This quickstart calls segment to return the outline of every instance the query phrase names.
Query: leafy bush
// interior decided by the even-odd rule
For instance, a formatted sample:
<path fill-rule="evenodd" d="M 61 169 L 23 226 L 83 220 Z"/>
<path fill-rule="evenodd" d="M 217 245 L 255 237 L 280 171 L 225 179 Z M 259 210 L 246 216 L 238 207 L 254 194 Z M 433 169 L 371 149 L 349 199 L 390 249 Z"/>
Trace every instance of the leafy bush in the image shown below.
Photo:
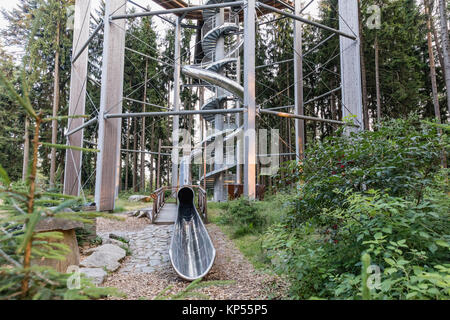
<path fill-rule="evenodd" d="M 371 189 L 383 190 L 390 195 L 421 199 L 424 188 L 432 182 L 434 174 L 439 170 L 442 149 L 449 150 L 449 139 L 445 134 L 440 138 L 436 127 L 427 123 L 419 121 L 417 116 L 413 115 L 406 119 L 399 119 L 387 121 L 376 127 L 376 131 L 365 131 L 355 134 L 330 137 L 308 149 L 306 159 L 296 167 L 289 163 L 289 169 L 299 182 L 299 196 L 295 210 L 290 217 L 293 223 L 300 223 L 321 212 L 323 208 L 338 208 L 344 205 L 345 199 L 343 192 L 348 189 L 358 193 Z M 338 189 L 341 193 L 335 194 L 334 189 Z"/>
<path fill-rule="evenodd" d="M 263 249 L 277 272 L 288 276 L 291 284 L 291 294 L 293 298 L 383 299 L 450 299 L 450 235 L 448 170 L 440 168 L 442 150 L 449 151 L 449 140 L 446 134 L 438 135 L 438 128 L 448 132 L 448 126 L 437 126 L 432 123 L 419 121 L 415 115 L 405 119 L 388 121 L 377 127 L 375 132 L 367 131 L 340 137 L 332 137 L 311 147 L 307 152 L 307 158 L 300 164 L 288 164 L 284 170 L 297 178 L 298 195 L 286 219 L 269 227 L 264 236 Z M 362 268 L 363 260 L 366 265 L 370 259 L 372 264 L 371 271 L 379 270 L 379 284 L 369 290 L 366 281 L 373 282 L 377 275 Z"/>
<path fill-rule="evenodd" d="M 233 227 L 233 236 L 236 237 L 242 236 L 251 233 L 261 231 L 266 223 L 264 217 L 260 214 L 255 202 L 243 197 L 237 200 L 229 202 L 227 206 L 224 214 L 220 216 L 219 223 L 226 225 L 229 225 Z"/>
<path fill-rule="evenodd" d="M 288 274 L 291 279 L 293 296 L 297 298 L 308 298 L 312 297 L 353 299 L 361 298 L 362 293 L 361 278 L 361 256 L 365 253 L 369 254 L 373 262 L 381 271 L 380 288 L 371 290 L 372 297 L 379 299 L 450 299 L 450 266 L 448 262 L 450 243 L 450 212 L 450 199 L 444 191 L 433 188 L 427 191 L 421 203 L 392 196 L 376 191 L 370 191 L 366 194 L 346 192 L 346 207 L 332 210 L 324 210 L 321 215 L 310 219 L 294 232 L 280 224 L 273 226 L 265 236 L 264 247 L 278 272 Z"/>

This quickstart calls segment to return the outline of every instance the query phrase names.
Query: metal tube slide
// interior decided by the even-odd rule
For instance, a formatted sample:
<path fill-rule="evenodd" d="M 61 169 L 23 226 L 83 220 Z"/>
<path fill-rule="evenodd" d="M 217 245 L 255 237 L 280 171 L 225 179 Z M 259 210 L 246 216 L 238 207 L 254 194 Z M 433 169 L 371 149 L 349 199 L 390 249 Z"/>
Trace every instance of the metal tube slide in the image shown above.
<path fill-rule="evenodd" d="M 178 200 L 178 216 L 175 224 L 169 251 L 169 256 L 173 267 L 178 275 L 185 280 L 192 281 L 205 276 L 210 270 L 215 260 L 216 252 L 210 237 L 195 207 L 194 200 L 194 192 L 192 188 L 188 187 L 181 187 L 177 194 Z"/>
<path fill-rule="evenodd" d="M 206 81 L 214 85 L 219 86 L 223 88 L 239 98 L 239 99 L 243 100 L 244 94 L 244 89 L 241 85 L 234 81 L 230 79 L 215 72 L 199 68 L 188 66 L 183 66 L 181 71 L 185 74 L 190 77 L 195 78 Z"/>

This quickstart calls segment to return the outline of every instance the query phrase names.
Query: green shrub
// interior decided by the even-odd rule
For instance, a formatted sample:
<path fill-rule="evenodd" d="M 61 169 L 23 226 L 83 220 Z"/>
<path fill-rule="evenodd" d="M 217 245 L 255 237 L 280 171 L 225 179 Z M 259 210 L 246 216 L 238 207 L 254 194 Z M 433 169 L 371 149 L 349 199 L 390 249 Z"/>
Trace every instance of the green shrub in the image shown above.
<path fill-rule="evenodd" d="M 371 296 L 375 299 L 450 299 L 450 236 L 448 232 L 450 228 L 450 198 L 442 189 L 431 188 L 425 191 L 423 200 L 419 203 L 372 190 L 367 194 L 344 192 L 346 207 L 332 210 L 323 210 L 322 214 L 311 218 L 294 232 L 287 226 L 280 224 L 273 226 L 265 236 L 264 247 L 274 266 L 277 271 L 289 275 L 291 282 L 292 297 L 301 298 L 319 297 L 326 298 L 360 299 L 362 295 L 361 276 L 361 256 L 366 253 L 370 255 L 373 264 L 380 268 L 380 287 L 371 290 Z"/>
<path fill-rule="evenodd" d="M 442 150 L 449 151 L 448 126 L 437 126 L 433 123 L 420 121 L 413 115 L 406 119 L 390 120 L 379 125 L 374 132 L 366 131 L 348 136 L 331 137 L 308 148 L 306 159 L 301 163 L 288 163 L 277 176 L 287 175 L 296 182 L 298 194 L 284 220 L 269 227 L 264 235 L 263 249 L 276 272 L 288 276 L 291 284 L 291 297 L 296 298 L 361 299 L 450 299 L 450 235 L 448 171 L 440 168 Z M 363 280 L 374 281 L 375 274 L 362 269 L 362 261 L 379 267 L 379 286 L 369 288 Z M 444 129 L 444 133 L 439 137 L 437 128 Z"/>
<path fill-rule="evenodd" d="M 330 137 L 319 143 L 312 145 L 307 151 L 307 156 L 305 160 L 296 166 L 287 164 L 291 176 L 295 177 L 299 183 L 299 197 L 295 204 L 295 208 L 290 216 L 291 224 L 300 223 L 315 215 L 320 214 L 323 208 L 332 209 L 342 207 L 345 203 L 344 191 L 349 189 L 355 192 L 364 192 L 369 189 L 384 190 L 388 195 L 419 199 L 423 196 L 423 190 L 433 181 L 433 177 L 439 169 L 442 149 L 450 150 L 448 136 L 439 137 L 436 127 L 431 124 L 419 121 L 418 116 L 411 116 L 406 119 L 390 120 L 376 127 L 376 131 L 365 131 L 355 134 Z M 334 189 L 338 189 L 341 193 L 335 194 Z"/>
<path fill-rule="evenodd" d="M 265 218 L 260 214 L 255 201 L 251 201 L 248 199 L 242 197 L 234 201 L 230 201 L 226 207 L 225 213 L 220 216 L 219 221 L 220 224 L 228 225 L 232 226 L 233 230 L 233 237 L 239 237 L 251 233 L 260 232 L 266 224 Z"/>

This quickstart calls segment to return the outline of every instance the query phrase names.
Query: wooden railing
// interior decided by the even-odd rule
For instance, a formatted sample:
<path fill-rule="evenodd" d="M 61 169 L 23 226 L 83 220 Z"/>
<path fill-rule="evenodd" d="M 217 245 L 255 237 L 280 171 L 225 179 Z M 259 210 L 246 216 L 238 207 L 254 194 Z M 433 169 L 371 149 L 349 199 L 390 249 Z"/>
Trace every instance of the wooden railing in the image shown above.
<path fill-rule="evenodd" d="M 165 203 L 165 191 L 168 190 L 174 191 L 176 193 L 178 192 L 179 186 L 175 187 L 162 187 L 154 191 L 151 195 L 153 202 L 153 208 L 151 216 L 151 223 L 154 223 L 161 209 Z M 198 210 L 201 217 L 204 223 L 208 223 L 207 210 L 207 195 L 204 189 L 197 185 L 186 185 L 183 187 L 190 187 L 194 189 L 198 189 L 197 196 L 198 196 L 197 201 Z M 178 200 L 176 196 L 176 203 Z"/>
<path fill-rule="evenodd" d="M 207 197 L 206 190 L 205 190 L 199 186 L 197 186 L 198 190 L 198 206 L 199 212 L 204 222 L 204 223 L 208 223 L 207 208 Z"/>
<path fill-rule="evenodd" d="M 165 202 L 165 192 L 166 188 L 165 187 L 161 187 L 153 192 L 151 195 L 153 199 L 153 209 L 151 215 L 151 223 L 153 224 L 155 221 L 162 207 L 164 206 Z"/>

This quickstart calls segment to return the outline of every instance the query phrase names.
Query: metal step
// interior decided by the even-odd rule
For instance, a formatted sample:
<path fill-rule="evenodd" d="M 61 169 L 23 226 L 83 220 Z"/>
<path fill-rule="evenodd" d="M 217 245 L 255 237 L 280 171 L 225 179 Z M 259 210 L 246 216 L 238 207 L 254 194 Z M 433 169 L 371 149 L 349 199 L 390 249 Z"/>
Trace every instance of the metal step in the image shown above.
<path fill-rule="evenodd" d="M 211 71 L 218 73 L 227 65 L 232 63 L 236 63 L 237 62 L 237 58 L 226 58 L 216 61 L 215 61 L 206 66 L 205 69 Z"/>
<path fill-rule="evenodd" d="M 205 110 L 222 109 L 224 104 L 228 99 L 228 95 L 223 95 L 223 96 L 211 98 L 201 107 L 201 110 Z M 209 122 L 214 121 L 216 115 L 212 114 L 203 114 L 202 116 L 205 120 Z"/>
<path fill-rule="evenodd" d="M 233 23 L 228 23 L 228 22 L 214 28 L 207 33 L 202 40 L 202 46 L 205 56 L 209 56 L 213 54 L 214 51 L 215 53 L 216 46 L 218 39 L 226 34 L 226 33 L 239 31 L 239 26 Z"/>

